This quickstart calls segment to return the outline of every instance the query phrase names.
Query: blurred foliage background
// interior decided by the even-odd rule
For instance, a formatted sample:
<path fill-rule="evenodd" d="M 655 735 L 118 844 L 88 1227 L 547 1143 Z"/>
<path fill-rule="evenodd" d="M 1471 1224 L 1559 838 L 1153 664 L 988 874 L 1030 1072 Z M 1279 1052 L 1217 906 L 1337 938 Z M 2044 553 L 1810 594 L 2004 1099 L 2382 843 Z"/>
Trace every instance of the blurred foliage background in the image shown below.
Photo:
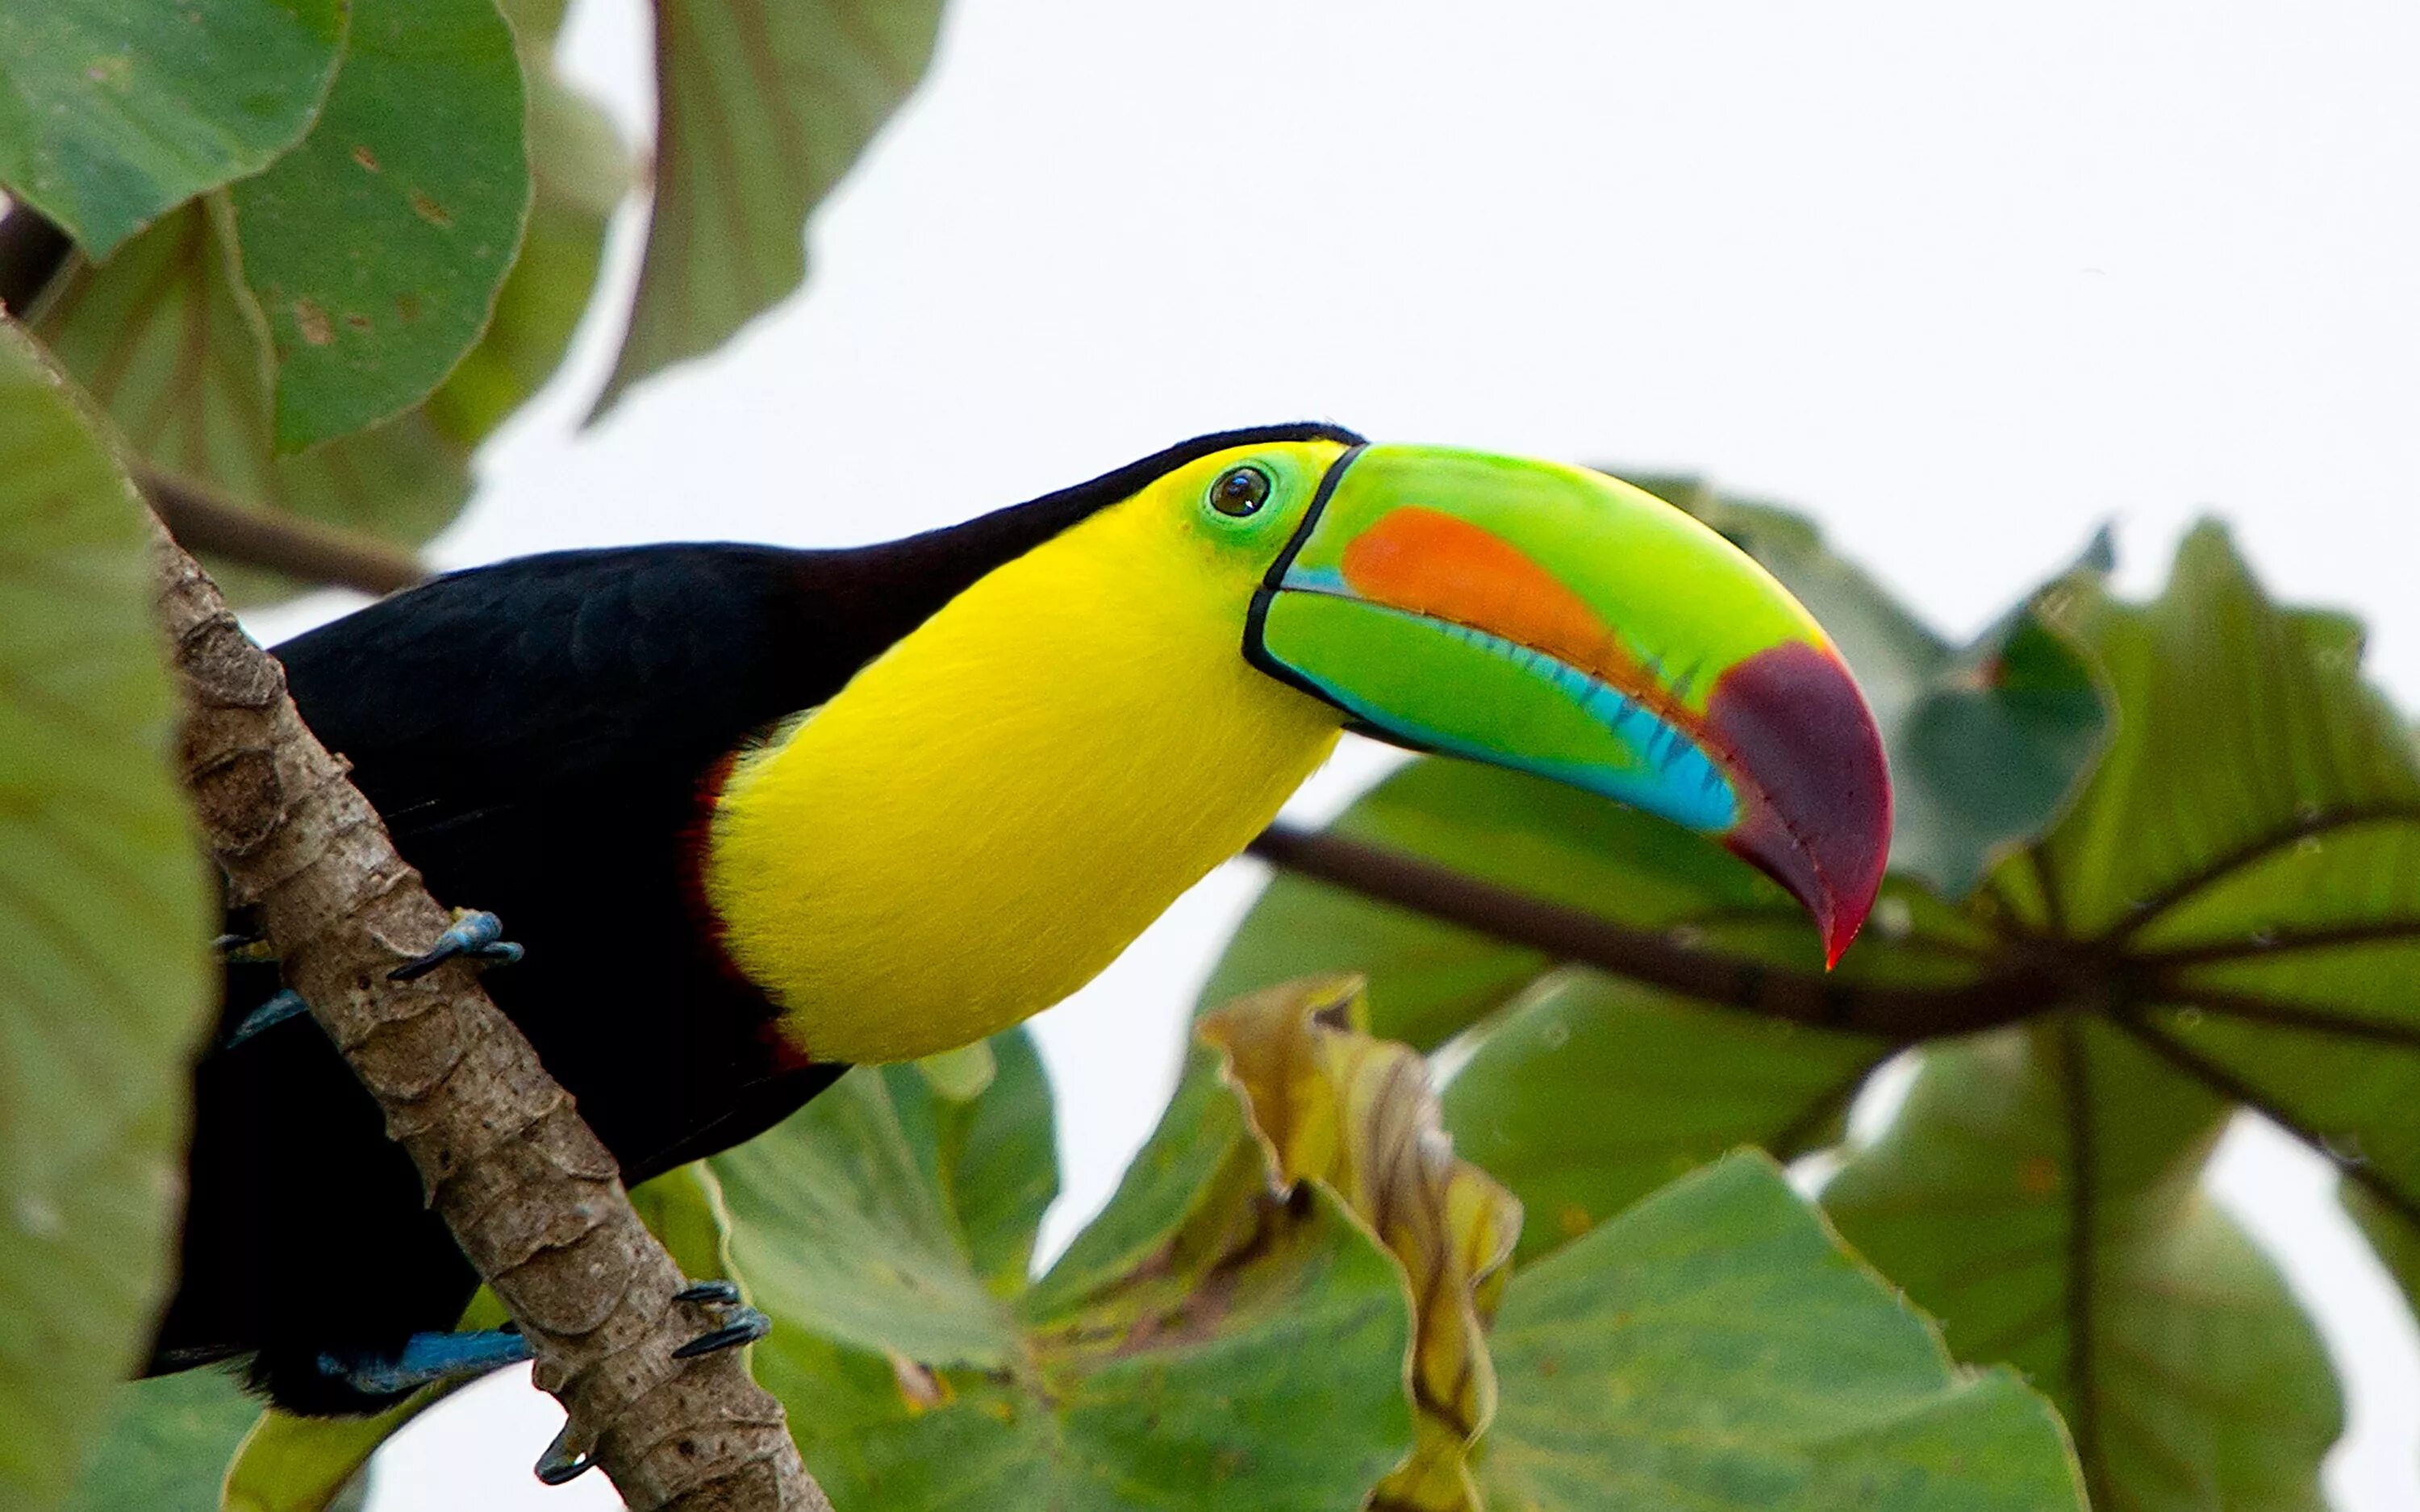
<path fill-rule="evenodd" d="M 2330 1365 L 2273 1266 L 2202 1194 L 2199 1176 L 2227 1119 L 2253 1109 L 2334 1162 L 2350 1209 L 2408 1287 L 2420 1283 L 2420 773 L 2407 723 L 2362 682 L 2357 625 L 2272 602 L 2217 525 L 2194 533 L 2150 602 L 2113 596 L 2102 541 L 1966 645 L 1946 641 L 1794 516 L 1683 477 L 1645 477 L 1781 576 L 1836 634 L 1887 729 L 1900 805 L 1891 882 L 1861 944 L 1827 977 L 1793 907 L 1761 875 L 1657 822 L 1548 785 L 1435 759 L 1412 763 L 1320 833 L 1274 833 L 1260 849 L 1282 867 L 1219 964 L 1175 1099 L 1108 1209 L 1037 1276 L 1035 1229 L 1058 1185 L 1050 1087 L 1021 1032 L 931 1064 L 860 1071 L 778 1131 L 642 1191 L 643 1210 L 692 1274 L 733 1276 L 778 1325 L 754 1360 L 839 1507 L 1347 1508 L 2311 1508 L 2341 1414 Z M 600 409 L 727 339 L 804 278 L 801 224 L 924 69 L 940 8 L 909 0 L 656 0 L 659 119 L 652 155 L 638 153 L 550 63 L 563 7 L 534 0 L 198 0 L 172 8 L 54 0 L 0 15 L 0 1501 L 11 1506 L 314 1508 L 359 1504 L 363 1466 L 427 1401 L 365 1425 L 279 1419 L 208 1371 L 125 1387 L 166 1279 L 187 1057 L 209 1015 L 210 904 L 165 761 L 173 717 L 144 588 L 147 503 L 256 604 L 320 581 L 396 588 L 468 497 L 477 447 L 555 371 L 596 289 L 607 219 L 646 194 L 645 262 Z M 1844 1113 L 1886 1067 L 1914 1080 L 1879 1138 L 1845 1142 Z"/>

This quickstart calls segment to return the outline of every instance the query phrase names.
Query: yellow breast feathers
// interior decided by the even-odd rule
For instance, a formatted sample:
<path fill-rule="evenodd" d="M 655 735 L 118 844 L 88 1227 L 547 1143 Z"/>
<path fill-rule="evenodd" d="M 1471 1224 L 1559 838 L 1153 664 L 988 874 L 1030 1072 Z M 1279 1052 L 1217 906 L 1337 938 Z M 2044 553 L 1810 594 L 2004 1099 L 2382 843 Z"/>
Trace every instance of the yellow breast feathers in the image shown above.
<path fill-rule="evenodd" d="M 1192 504 L 1220 463 L 1215 456 L 1181 470 L 986 576 L 875 662 L 780 741 L 738 763 L 715 811 L 705 865 L 706 889 L 734 963 L 783 1008 L 786 1031 L 816 1058 L 866 1062 L 915 1057 L 972 1041 L 1048 1007 L 1094 977 L 1184 890 L 1247 842 L 1334 747 L 1342 718 L 1335 710 L 1253 670 L 1239 652 L 1244 613 L 1267 561 L 1192 525 Z M 1312 441 L 1299 448 L 1313 471 L 1340 448 Z"/>

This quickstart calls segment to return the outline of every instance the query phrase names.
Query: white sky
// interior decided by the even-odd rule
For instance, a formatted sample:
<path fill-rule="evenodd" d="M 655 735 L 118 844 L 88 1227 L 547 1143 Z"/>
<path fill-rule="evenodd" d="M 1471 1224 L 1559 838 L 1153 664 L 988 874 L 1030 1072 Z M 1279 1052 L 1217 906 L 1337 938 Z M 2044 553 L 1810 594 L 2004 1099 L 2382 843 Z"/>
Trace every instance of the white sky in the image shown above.
<path fill-rule="evenodd" d="M 2114 517 L 2133 584 L 2155 582 L 2180 523 L 2206 508 L 2229 517 L 2275 590 L 2359 610 L 2375 627 L 2372 666 L 2407 707 L 2420 702 L 2420 603 L 2410 588 L 2420 534 L 2420 11 L 2402 4 L 2053 0 L 1999 8 L 1885 0 L 1582 4 L 1226 0 L 1218 5 L 954 0 L 932 79 L 812 226 L 813 288 L 714 360 L 644 391 L 596 432 L 573 429 L 611 350 L 610 320 L 588 331 L 569 375 L 489 451 L 483 499 L 435 550 L 451 566 L 558 546 L 693 536 L 831 544 L 875 540 L 968 517 L 1222 425 L 1323 415 L 1374 434 L 1708 473 L 1802 506 L 1947 629 L 1973 630 Z M 2351 1383 L 2353 1431 L 2328 1469 L 2342 1512 L 2402 1512 L 2420 1504 L 2420 1339 L 2296 1146 L 2256 1128 L 2231 1138 L 2213 1184 L 2288 1268 Z M 1240 863 L 1191 893 L 1092 989 L 1037 1022 L 1060 1089 L 1068 1192 L 1055 1235 L 1100 1200 L 1161 1105 L 1189 996 L 1257 881 Z M 475 1506 L 566 1512 L 613 1504 L 601 1478 L 545 1493 L 525 1473 L 553 1425 L 526 1387 L 492 1382 L 396 1446 L 376 1512 Z M 637 134 L 648 115 L 644 18 L 637 0 L 582 0 L 568 57 Z M 1361 750 L 1317 781 L 1306 809 L 1327 811 L 1378 766 Z M 335 604 L 262 617 L 278 634 Z"/>

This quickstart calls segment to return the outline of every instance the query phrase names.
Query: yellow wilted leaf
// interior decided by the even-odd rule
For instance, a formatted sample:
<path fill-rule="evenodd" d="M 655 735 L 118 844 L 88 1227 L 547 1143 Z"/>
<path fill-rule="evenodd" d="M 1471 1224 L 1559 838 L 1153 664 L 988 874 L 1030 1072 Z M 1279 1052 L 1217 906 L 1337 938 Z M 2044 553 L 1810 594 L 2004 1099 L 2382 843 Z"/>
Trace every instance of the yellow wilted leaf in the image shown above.
<path fill-rule="evenodd" d="M 1410 1385 L 1419 1412 L 1419 1443 L 1411 1458 L 1380 1486 L 1373 1505 L 1427 1512 L 1479 1512 L 1482 1503 L 1466 1468 L 1467 1452 L 1494 1413 L 1496 1384 L 1485 1339 L 1522 1220 L 1518 1200 L 1480 1168 L 1456 1157 L 1443 1131 L 1425 1063 L 1411 1048 L 1364 1033 L 1359 980 L 1329 977 L 1280 986 L 1235 1000 L 1203 1017 L 1197 1032 L 1226 1056 L 1228 1075 L 1243 1092 L 1274 1175 L 1282 1182 L 1316 1181 L 1332 1188 L 1384 1243 L 1404 1270 L 1417 1314 Z"/>

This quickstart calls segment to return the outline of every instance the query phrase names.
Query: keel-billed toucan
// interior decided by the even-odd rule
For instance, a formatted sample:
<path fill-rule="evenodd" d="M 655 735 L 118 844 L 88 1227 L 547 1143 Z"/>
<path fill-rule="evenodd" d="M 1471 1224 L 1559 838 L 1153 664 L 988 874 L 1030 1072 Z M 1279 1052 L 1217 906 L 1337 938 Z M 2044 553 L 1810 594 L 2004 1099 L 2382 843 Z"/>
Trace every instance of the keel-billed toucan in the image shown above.
<path fill-rule="evenodd" d="M 972 1041 L 1048 1007 L 1094 976 L 1184 890 L 1247 843 L 1345 731 L 1546 776 L 1666 816 L 1755 861 L 1804 903 L 1836 957 L 1871 904 L 1887 844 L 1889 792 L 1873 720 L 1823 631 L 1776 581 L 1716 533 L 1649 495 L 1594 471 L 1295 425 L 1203 436 L 1073 488 L 898 543 L 841 551 L 682 544 L 546 554 L 455 574 L 394 596 L 280 647 L 296 701 L 442 901 L 496 913 L 526 956 L 485 980 L 635 1182 L 765 1131 L 857 1063 L 923 1056 Z M 153 1370 L 250 1353 L 256 1383 L 296 1411 L 367 1411 L 411 1381 L 411 1340 L 453 1326 L 476 1283 L 365 1093 L 307 1015 L 256 1026 L 280 988 L 273 961 L 232 959 L 219 1046 L 201 1059 L 180 1287 L 159 1330 Z"/>

